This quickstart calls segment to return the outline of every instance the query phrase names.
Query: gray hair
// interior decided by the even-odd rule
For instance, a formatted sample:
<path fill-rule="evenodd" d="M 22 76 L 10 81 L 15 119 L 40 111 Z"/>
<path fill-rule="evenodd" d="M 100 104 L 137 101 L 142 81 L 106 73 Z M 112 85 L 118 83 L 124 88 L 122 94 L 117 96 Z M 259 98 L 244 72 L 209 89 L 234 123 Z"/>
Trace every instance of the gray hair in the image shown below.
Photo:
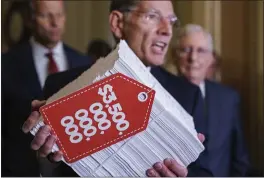
<path fill-rule="evenodd" d="M 209 45 L 209 50 L 213 51 L 213 40 L 211 34 L 207 31 L 201 26 L 196 24 L 188 24 L 186 25 L 181 28 L 177 29 L 175 36 L 176 37 L 175 42 L 176 47 L 179 47 L 180 43 L 180 40 L 184 37 L 188 35 L 193 33 L 200 32 L 205 33 L 203 34 L 207 37 Z"/>

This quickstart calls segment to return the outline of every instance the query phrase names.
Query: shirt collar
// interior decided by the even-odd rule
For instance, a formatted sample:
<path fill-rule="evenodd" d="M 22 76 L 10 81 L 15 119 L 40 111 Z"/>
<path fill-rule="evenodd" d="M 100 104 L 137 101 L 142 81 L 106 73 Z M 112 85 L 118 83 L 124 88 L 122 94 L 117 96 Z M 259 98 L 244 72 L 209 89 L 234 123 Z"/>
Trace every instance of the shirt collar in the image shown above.
<path fill-rule="evenodd" d="M 44 55 L 50 52 L 51 51 L 52 51 L 54 55 L 58 55 L 62 54 L 63 50 L 63 45 L 61 41 L 60 40 L 52 50 L 51 48 L 51 50 L 41 44 L 36 41 L 34 37 L 33 36 L 30 40 L 30 42 L 32 46 L 34 51 L 37 51 L 37 54 Z"/>
<path fill-rule="evenodd" d="M 151 67 L 149 66 L 147 66 L 147 70 L 150 72 L 151 71 Z"/>
<path fill-rule="evenodd" d="M 205 97 L 205 82 L 203 80 L 199 85 L 199 87 L 201 91 L 203 97 Z"/>

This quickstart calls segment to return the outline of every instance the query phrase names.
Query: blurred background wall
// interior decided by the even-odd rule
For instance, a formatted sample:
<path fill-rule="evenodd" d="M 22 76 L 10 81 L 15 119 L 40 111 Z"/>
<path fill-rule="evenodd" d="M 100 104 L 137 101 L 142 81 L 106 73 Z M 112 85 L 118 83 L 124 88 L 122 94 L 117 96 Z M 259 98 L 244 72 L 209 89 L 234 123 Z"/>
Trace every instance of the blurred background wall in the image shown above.
<path fill-rule="evenodd" d="M 242 102 L 242 116 L 244 129 L 251 160 L 255 167 L 264 171 L 264 129 L 263 106 L 263 1 L 180 1 L 174 0 L 173 2 L 176 13 L 180 19 L 182 24 L 195 23 L 202 25 L 213 35 L 215 48 L 222 58 L 221 65 L 221 82 L 234 88 L 241 94 Z M 108 26 L 108 10 L 110 1 L 66 1 L 67 15 L 67 19 L 66 32 L 64 36 L 64 41 L 84 53 L 88 44 L 91 39 L 99 37 L 114 45 L 113 39 Z M 14 14 L 11 19 L 10 30 L 10 36 L 14 39 L 18 38 L 21 31 L 22 18 L 18 14 Z M 177 72 L 170 54 L 169 50 L 165 67 L 171 72 L 176 74 Z M 3 22 L 6 17 L 6 13 L 10 4 L 8 0 L 0 2 L 2 6 L 1 19 L 3 30 Z M 7 50 L 7 42 L 2 39 L 6 33 L 2 31 L 1 52 Z"/>

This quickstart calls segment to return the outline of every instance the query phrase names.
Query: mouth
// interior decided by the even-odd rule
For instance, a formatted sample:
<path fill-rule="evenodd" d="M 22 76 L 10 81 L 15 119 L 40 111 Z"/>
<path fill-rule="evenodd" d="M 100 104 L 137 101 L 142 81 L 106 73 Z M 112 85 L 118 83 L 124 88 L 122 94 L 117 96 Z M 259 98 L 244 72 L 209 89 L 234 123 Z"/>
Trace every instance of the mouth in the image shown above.
<path fill-rule="evenodd" d="M 189 70 L 192 71 L 196 71 L 200 69 L 198 66 L 189 66 Z"/>
<path fill-rule="evenodd" d="M 153 43 L 152 46 L 153 52 L 157 54 L 163 54 L 164 53 L 166 48 L 168 44 L 165 42 L 159 41 L 157 41 Z"/>

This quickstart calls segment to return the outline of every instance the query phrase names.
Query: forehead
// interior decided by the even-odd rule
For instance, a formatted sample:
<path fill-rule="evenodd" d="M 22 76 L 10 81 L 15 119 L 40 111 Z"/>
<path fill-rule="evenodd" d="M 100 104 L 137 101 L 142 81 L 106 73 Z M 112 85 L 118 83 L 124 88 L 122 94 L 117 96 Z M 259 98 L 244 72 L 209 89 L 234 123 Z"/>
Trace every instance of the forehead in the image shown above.
<path fill-rule="evenodd" d="M 44 11 L 53 11 L 64 10 L 64 5 L 62 0 L 51 1 L 47 0 L 38 0 L 33 2 L 36 2 L 34 3 L 37 11 L 41 12 Z"/>
<path fill-rule="evenodd" d="M 188 45 L 203 47 L 209 47 L 209 40 L 207 35 L 203 32 L 192 32 L 192 33 L 185 35 L 187 36 L 182 37 L 181 42 L 182 45 Z"/>
<path fill-rule="evenodd" d="M 159 11 L 162 15 L 166 16 L 173 15 L 174 13 L 174 11 L 172 3 L 170 0 L 164 0 L 160 1 L 156 0 L 150 1 L 142 0 L 144 1 L 140 1 L 138 7 L 140 9 L 153 9 Z"/>

